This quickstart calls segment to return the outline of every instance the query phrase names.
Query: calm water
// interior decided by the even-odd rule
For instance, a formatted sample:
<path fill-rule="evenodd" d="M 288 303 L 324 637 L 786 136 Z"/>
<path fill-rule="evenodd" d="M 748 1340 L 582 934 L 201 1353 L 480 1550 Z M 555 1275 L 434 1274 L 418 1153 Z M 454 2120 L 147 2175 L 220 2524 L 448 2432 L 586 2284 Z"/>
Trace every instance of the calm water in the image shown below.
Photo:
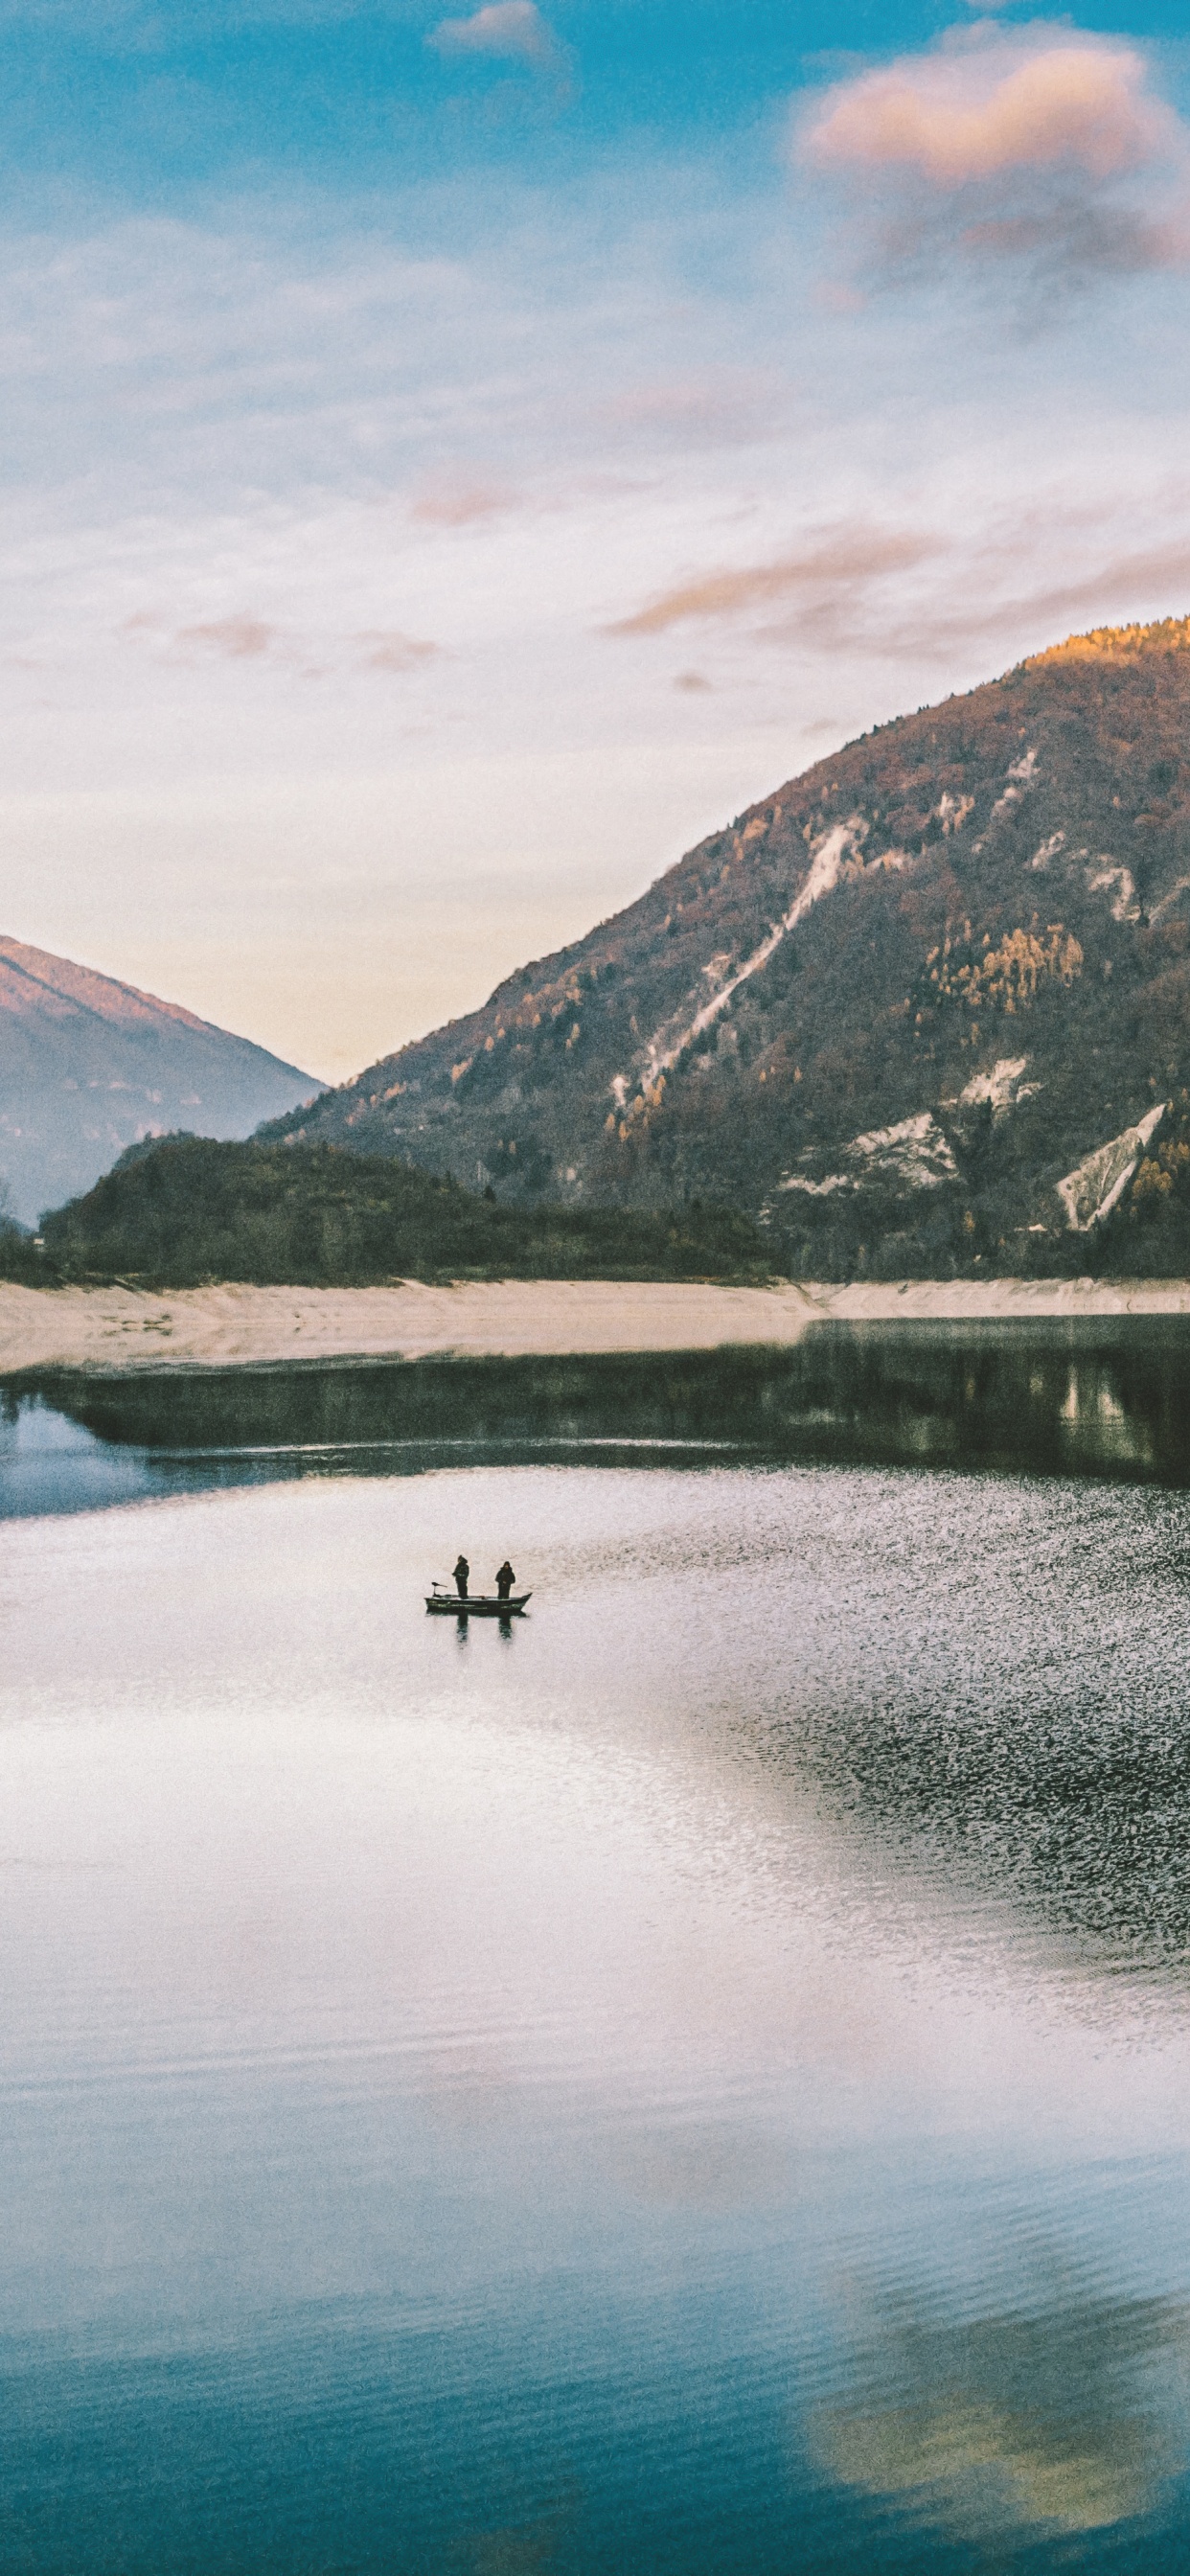
<path fill-rule="evenodd" d="M 1175 1336 L 1122 1343 L 830 1343 L 795 1376 L 710 1368 L 471 1384 L 457 1419 L 434 1373 L 334 1373 L 222 1391 L 55 1389 L 13 1402 L 0 1436 L 1 2566 L 38 2576 L 610 2571 L 1177 2569 L 1190 2563 L 1190 1446 L 1179 1448 L 1189 1362 Z M 420 1596 L 463 1546 L 484 1574 L 508 1551 L 535 1599 L 512 1631 L 426 1620 Z"/>

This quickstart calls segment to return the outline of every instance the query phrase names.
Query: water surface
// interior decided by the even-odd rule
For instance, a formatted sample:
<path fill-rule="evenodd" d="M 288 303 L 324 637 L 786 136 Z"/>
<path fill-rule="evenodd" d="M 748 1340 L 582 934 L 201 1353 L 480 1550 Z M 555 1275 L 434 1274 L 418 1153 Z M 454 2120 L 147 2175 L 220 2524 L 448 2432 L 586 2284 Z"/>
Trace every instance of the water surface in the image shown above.
<path fill-rule="evenodd" d="M 1180 1350 L 1051 1347 L 1023 1433 L 1001 1396 L 975 1402 L 974 1466 L 857 1459 L 871 1386 L 874 1444 L 949 1419 L 972 1353 L 836 1352 L 814 1382 L 675 1373 L 633 1391 L 568 1378 L 553 1408 L 507 1386 L 461 1424 L 416 1386 L 312 1376 L 226 1397 L 77 1387 L 12 1407 L 0 1464 L 0 1914 L 3 2081 L 0 2564 L 18 2571 L 638 2571 L 1179 2567 L 1189 2558 L 1190 2300 L 1187 1670 L 1190 1498 L 1177 1480 Z M 510 1554 L 534 1601 L 511 1631 L 426 1620 L 420 1596 L 463 1545 L 478 1571 Z M 1103 1436 L 1089 1476 L 993 1462 L 1063 1417 L 1073 1367 Z"/>

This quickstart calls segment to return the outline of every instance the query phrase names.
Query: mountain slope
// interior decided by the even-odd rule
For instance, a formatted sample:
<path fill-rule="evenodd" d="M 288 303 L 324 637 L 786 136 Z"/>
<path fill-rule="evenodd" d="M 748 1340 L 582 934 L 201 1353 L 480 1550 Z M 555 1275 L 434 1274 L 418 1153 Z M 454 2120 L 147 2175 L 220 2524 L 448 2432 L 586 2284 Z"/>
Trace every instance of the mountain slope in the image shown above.
<path fill-rule="evenodd" d="M 42 1209 L 88 1187 L 123 1148 L 147 1134 L 185 1127 L 223 1138 L 247 1135 L 255 1125 L 309 1098 L 315 1087 L 308 1076 L 246 1040 L 227 1034 L 182 1009 L 6 936 L 0 939 L 0 1175 L 8 1181 L 16 1216 L 31 1223 Z"/>
<path fill-rule="evenodd" d="M 1190 1082 L 1190 620 L 1076 638 L 969 694 L 882 727 L 768 796 L 687 855 L 631 907 L 568 949 L 510 976 L 483 1009 L 387 1059 L 273 1131 L 402 1155 L 506 1195 L 656 1204 L 694 1194 L 726 1197 L 766 1217 L 797 1267 L 849 1266 L 883 1246 L 877 1266 L 915 1268 L 981 1254 L 1020 1261 L 1125 1198 L 1161 1124 L 1147 1115 Z M 1109 1144 L 1114 1150 L 1079 1178 L 1077 1167 Z"/>

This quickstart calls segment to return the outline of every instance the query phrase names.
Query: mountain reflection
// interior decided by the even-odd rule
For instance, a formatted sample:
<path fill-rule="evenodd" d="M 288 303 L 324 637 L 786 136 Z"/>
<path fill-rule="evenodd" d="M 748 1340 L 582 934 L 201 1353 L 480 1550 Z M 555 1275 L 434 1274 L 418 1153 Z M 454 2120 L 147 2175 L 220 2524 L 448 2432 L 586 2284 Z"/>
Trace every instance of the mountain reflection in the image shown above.
<path fill-rule="evenodd" d="M 1074 2298 L 1037 2311 L 998 2313 L 956 2323 L 921 2321 L 891 2306 L 856 2362 L 865 2396 L 821 2410 L 811 2430 L 820 2464 L 843 2483 L 899 2500 L 916 2518 L 976 2541 L 1041 2524 L 1069 2534 L 1092 2533 L 1152 2509 L 1185 2449 L 1187 2367 L 1190 2362 L 1190 2311 L 1159 2298 Z"/>
<path fill-rule="evenodd" d="M 789 1350 L 745 1349 L 553 1359 L 461 1360 L 166 1372 L 100 1377 L 50 1372 L 22 1381 L 23 1389 L 107 1442 L 161 1452 L 272 1451 L 281 1474 L 281 1452 L 451 1447 L 539 1455 L 543 1448 L 663 1443 L 733 1449 L 755 1455 L 1103 1475 L 1181 1484 L 1190 1480 L 1190 1331 L 1181 1319 L 1121 1319 L 1102 1323 L 963 1326 L 814 1326 Z"/>

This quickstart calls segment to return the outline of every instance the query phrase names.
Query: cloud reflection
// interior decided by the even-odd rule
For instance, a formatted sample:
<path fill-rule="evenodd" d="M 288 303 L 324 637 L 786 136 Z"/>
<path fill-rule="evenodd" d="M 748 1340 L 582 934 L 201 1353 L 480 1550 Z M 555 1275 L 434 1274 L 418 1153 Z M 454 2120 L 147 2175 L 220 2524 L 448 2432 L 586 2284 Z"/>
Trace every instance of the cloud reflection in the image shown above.
<path fill-rule="evenodd" d="M 1009 2308 L 958 2323 L 937 2322 L 891 2302 L 857 2365 L 870 2393 L 821 2411 L 812 2430 L 819 2458 L 836 2478 L 874 2494 L 903 2498 L 917 2518 L 976 2541 L 1039 2525 L 1070 2534 L 1098 2532 L 1151 2509 L 1185 2445 L 1185 2382 L 1190 2362 L 1190 2311 L 1165 2299 L 1072 2295 L 1037 2310 Z"/>

